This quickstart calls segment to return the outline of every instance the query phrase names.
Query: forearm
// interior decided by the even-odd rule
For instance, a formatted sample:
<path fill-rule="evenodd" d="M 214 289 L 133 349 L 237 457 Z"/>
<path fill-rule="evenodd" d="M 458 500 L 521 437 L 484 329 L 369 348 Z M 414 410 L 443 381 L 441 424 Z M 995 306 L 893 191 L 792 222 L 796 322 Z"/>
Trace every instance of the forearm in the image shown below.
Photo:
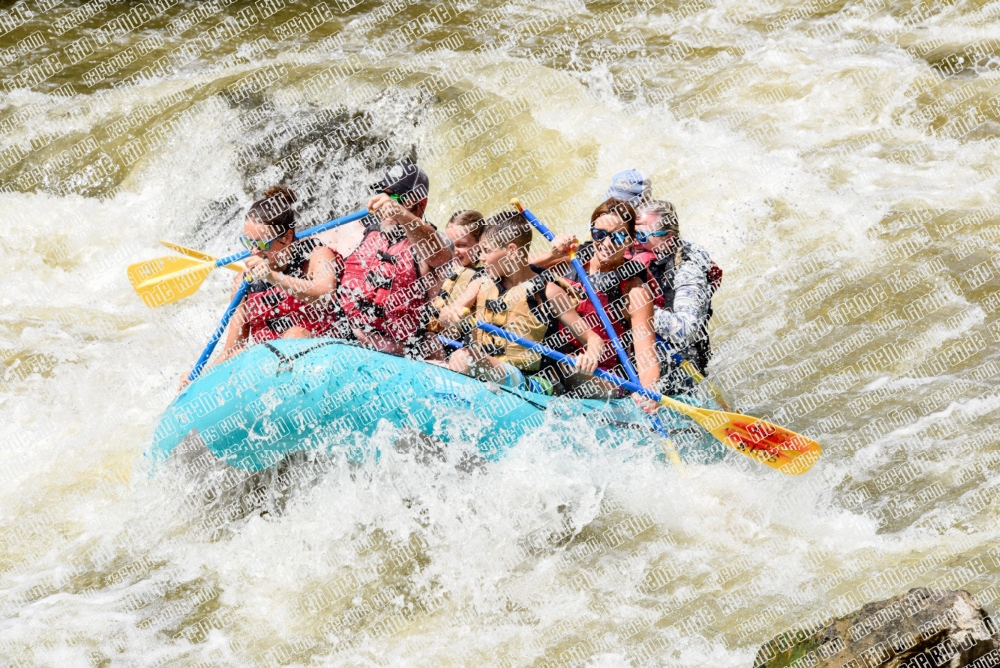
<path fill-rule="evenodd" d="M 414 249 L 418 260 L 424 262 L 430 267 L 438 267 L 446 264 L 453 259 L 453 246 L 448 236 L 440 233 L 432 226 L 423 222 L 420 218 L 408 214 L 409 219 L 401 223 L 406 235 Z"/>
<path fill-rule="evenodd" d="M 480 287 L 480 280 L 476 279 L 471 283 L 461 295 L 456 296 L 454 300 L 442 309 L 439 315 L 439 320 L 450 326 L 457 326 L 466 314 L 466 309 L 471 310 L 474 306 L 477 300 Z"/>
<path fill-rule="evenodd" d="M 331 297 L 335 289 L 332 278 L 310 280 L 297 278 L 275 272 L 273 272 L 271 283 L 304 302 L 311 304 Z"/>
<path fill-rule="evenodd" d="M 595 333 L 591 330 L 589 334 L 584 337 L 586 342 L 586 347 L 585 349 L 587 356 L 591 357 L 596 360 L 600 360 L 604 350 L 604 343 L 600 336 Z"/>
<path fill-rule="evenodd" d="M 630 332 L 632 334 L 636 368 L 641 384 L 646 387 L 654 387 L 659 379 L 659 360 L 656 354 L 655 346 L 656 342 L 653 324 L 654 314 L 652 295 L 643 284 L 629 291 L 628 298 L 629 313 L 632 326 Z"/>
<path fill-rule="evenodd" d="M 636 370 L 642 385 L 648 388 L 654 387 L 659 380 L 660 376 L 659 360 L 656 354 L 654 346 L 655 339 L 651 341 L 645 337 L 635 342 L 635 356 Z"/>
<path fill-rule="evenodd" d="M 468 308 L 471 309 L 475 304 L 482 285 L 482 278 L 477 278 L 472 280 L 463 292 L 455 297 L 450 305 L 460 309 Z"/>
<path fill-rule="evenodd" d="M 549 269 L 564 264 L 568 265 L 570 262 L 568 255 L 549 250 L 529 256 L 529 263 L 542 269 Z"/>

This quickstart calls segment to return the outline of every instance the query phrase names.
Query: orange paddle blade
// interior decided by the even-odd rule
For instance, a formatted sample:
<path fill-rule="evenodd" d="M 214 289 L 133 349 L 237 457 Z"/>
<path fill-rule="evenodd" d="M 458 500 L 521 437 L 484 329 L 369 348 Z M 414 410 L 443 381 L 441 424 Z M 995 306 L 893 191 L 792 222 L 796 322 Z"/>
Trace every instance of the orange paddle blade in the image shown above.
<path fill-rule="evenodd" d="M 698 408 L 667 397 L 662 397 L 660 404 L 687 415 L 697 422 L 725 445 L 787 475 L 798 475 L 808 470 L 820 457 L 822 449 L 818 443 L 802 435 L 754 417 L 734 413 Z"/>

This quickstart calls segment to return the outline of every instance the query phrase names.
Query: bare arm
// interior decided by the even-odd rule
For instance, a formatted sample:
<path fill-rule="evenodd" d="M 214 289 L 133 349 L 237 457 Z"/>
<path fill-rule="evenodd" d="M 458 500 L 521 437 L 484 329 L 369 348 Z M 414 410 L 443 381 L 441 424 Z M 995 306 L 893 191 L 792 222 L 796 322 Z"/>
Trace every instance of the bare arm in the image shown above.
<path fill-rule="evenodd" d="M 659 380 L 659 362 L 655 348 L 655 341 L 653 297 L 645 283 L 637 279 L 632 279 L 633 286 L 627 294 L 627 302 L 631 323 L 634 350 L 638 376 L 642 385 L 648 388 L 653 388 Z"/>
<path fill-rule="evenodd" d="M 549 250 L 529 256 L 529 263 L 543 269 L 548 269 L 563 264 L 570 264 L 569 252 L 577 247 L 578 243 L 575 235 L 568 233 L 561 233 L 556 235 Z"/>
<path fill-rule="evenodd" d="M 603 353 L 604 342 L 599 335 L 594 332 L 578 314 L 568 294 L 559 286 L 549 282 L 546 286 L 546 297 L 553 315 L 572 332 L 579 342 L 585 346 L 584 351 L 577 355 L 577 370 L 587 374 L 593 374 Z"/>
<path fill-rule="evenodd" d="M 263 277 L 267 282 L 280 288 L 307 303 L 314 303 L 321 300 L 330 298 L 334 293 L 337 287 L 337 268 L 333 251 L 324 246 L 316 246 L 310 254 L 307 278 L 303 279 L 292 277 L 273 270 Z"/>
<path fill-rule="evenodd" d="M 452 244 L 446 235 L 441 234 L 434 228 L 393 200 L 385 193 L 374 196 L 369 202 L 367 207 L 373 214 L 382 209 L 384 215 L 392 216 L 400 223 L 415 251 L 417 257 L 422 265 L 421 269 L 425 273 L 428 268 L 441 266 L 452 260 L 453 255 Z"/>
<path fill-rule="evenodd" d="M 460 295 L 449 305 L 442 309 L 439 315 L 439 320 L 443 323 L 450 325 L 455 325 L 459 323 L 464 316 L 465 309 L 471 310 L 476 301 L 483 279 L 484 278 L 480 277 L 471 281 L 464 292 Z"/>

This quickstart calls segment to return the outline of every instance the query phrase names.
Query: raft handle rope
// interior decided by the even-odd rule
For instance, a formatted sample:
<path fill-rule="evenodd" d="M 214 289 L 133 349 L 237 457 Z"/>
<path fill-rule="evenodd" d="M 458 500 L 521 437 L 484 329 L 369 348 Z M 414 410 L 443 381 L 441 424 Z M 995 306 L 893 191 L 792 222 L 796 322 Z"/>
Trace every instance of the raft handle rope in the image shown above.
<path fill-rule="evenodd" d="M 340 340 L 322 341 L 313 346 L 289 356 L 283 353 L 268 342 L 263 342 L 262 345 L 279 359 L 278 371 L 291 371 L 293 368 L 293 362 L 297 359 L 306 355 L 318 349 L 331 345 L 343 343 L 348 343 Z"/>

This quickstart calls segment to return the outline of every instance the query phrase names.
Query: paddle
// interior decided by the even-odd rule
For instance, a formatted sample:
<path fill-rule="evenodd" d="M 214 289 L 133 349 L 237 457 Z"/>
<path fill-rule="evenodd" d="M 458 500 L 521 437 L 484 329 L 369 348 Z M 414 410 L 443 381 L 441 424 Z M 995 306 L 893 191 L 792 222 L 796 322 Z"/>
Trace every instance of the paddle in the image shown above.
<path fill-rule="evenodd" d="M 686 415 L 703 427 L 718 440 L 727 446 L 768 466 L 789 475 L 798 475 L 808 470 L 821 454 L 821 447 L 813 440 L 791 431 L 756 418 L 744 415 L 695 407 L 657 393 L 598 368 L 594 375 L 618 386 L 656 401 L 666 407 Z M 476 327 L 573 367 L 575 363 L 573 358 L 479 320 Z"/>
<path fill-rule="evenodd" d="M 575 250 L 570 250 L 569 257 L 574 269 L 605 329 L 616 351 L 617 355 L 631 382 L 637 385 L 641 385 L 640 380 L 598 297 L 581 262 L 576 257 Z M 551 242 L 554 238 L 554 234 L 538 219 L 515 198 L 511 200 L 511 204 L 517 208 L 529 223 Z M 680 459 L 667 431 L 656 416 L 652 415 L 648 418 L 655 429 L 665 438 L 669 453 L 675 464 L 680 464 Z"/>
<path fill-rule="evenodd" d="M 245 251 L 212 261 L 201 261 L 180 257 L 163 257 L 134 264 L 128 267 L 128 277 L 134 289 L 148 306 L 156 307 L 179 300 L 196 292 L 209 274 L 216 269 L 250 257 L 250 251 Z M 369 214 L 368 210 L 361 210 L 348 215 L 296 233 L 295 238 L 302 239 L 363 218 Z"/>
<path fill-rule="evenodd" d="M 437 337 L 440 342 L 447 347 L 455 349 L 460 349 L 464 347 L 464 344 L 459 341 L 449 338 L 439 334 Z"/>
<path fill-rule="evenodd" d="M 205 253 L 163 240 L 159 240 L 160 244 L 170 249 L 187 256 L 200 260 L 214 263 L 220 259 Z M 229 264 L 224 267 L 236 272 L 241 272 L 246 269 L 240 264 Z"/>
<path fill-rule="evenodd" d="M 668 354 L 675 363 L 697 384 L 705 383 L 710 395 L 728 412 L 735 404 L 727 399 L 722 391 L 704 377 L 691 362 L 682 357 L 663 342 L 657 341 L 662 344 L 661 349 Z M 571 250 L 569 256 L 575 270 L 585 287 L 590 298 L 602 320 L 602 324 L 607 327 L 608 323 L 603 314 L 603 309 L 593 299 L 593 292 L 588 279 L 584 278 L 585 272 L 582 273 L 582 266 L 576 258 L 575 250 Z M 531 224 L 544 236 L 551 242 L 554 238 L 553 233 L 544 226 L 531 212 L 526 210 L 516 198 L 510 202 L 522 212 Z M 616 351 L 628 375 L 633 382 L 638 382 L 629 371 L 630 366 L 623 357 L 620 345 L 616 345 Z M 614 343 L 616 335 L 611 333 L 612 341 Z"/>
<path fill-rule="evenodd" d="M 190 372 L 188 380 L 193 381 L 199 376 L 217 344 L 225 331 L 232 316 L 242 301 L 250 284 L 247 280 L 243 280 L 232 299 L 223 316 L 217 328 L 213 333 L 191 372 Z"/>
<path fill-rule="evenodd" d="M 658 339 L 657 344 L 664 353 L 670 356 L 671 360 L 677 365 L 693 380 L 696 385 L 704 385 L 707 389 L 708 394 L 722 407 L 724 411 L 733 411 L 735 407 L 735 403 L 730 400 L 721 389 L 699 372 L 697 368 L 688 360 L 685 359 L 669 347 L 666 342 Z"/>
<path fill-rule="evenodd" d="M 635 383 L 640 382 L 627 353 L 621 343 L 590 281 L 586 270 L 576 256 L 575 250 L 570 249 L 569 258 L 576 273 L 599 317 L 616 351 L 618 357 L 630 380 Z M 550 242 L 554 239 L 554 234 L 532 213 L 521 204 L 518 199 L 513 199 L 509 202 L 522 213 L 526 220 Z"/>

